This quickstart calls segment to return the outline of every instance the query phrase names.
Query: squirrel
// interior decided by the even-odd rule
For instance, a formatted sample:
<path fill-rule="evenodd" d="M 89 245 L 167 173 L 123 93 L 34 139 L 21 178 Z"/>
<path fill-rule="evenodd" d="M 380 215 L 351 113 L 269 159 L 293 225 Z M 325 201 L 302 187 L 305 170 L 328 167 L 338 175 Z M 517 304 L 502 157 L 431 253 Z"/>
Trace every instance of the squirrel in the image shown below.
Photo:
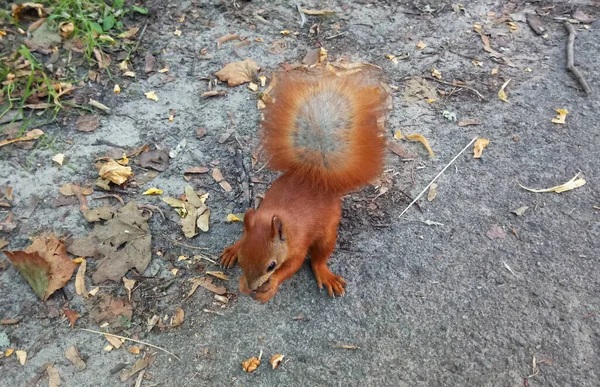
<path fill-rule="evenodd" d="M 345 294 L 346 281 L 328 269 L 327 262 L 336 245 L 338 227 L 342 213 L 342 197 L 352 191 L 368 184 L 382 172 L 386 145 L 382 120 L 387 92 L 365 72 L 341 76 L 322 69 L 310 72 L 293 70 L 277 76 L 271 99 L 264 112 L 262 144 L 269 157 L 268 165 L 270 169 L 284 172 L 268 189 L 258 209 L 248 209 L 243 218 L 244 230 L 241 238 L 221 253 L 221 266 L 233 267 L 238 261 L 243 271 L 239 281 L 240 291 L 264 303 L 274 296 L 280 284 L 301 268 L 309 252 L 311 265 L 319 288 L 326 287 L 330 296 Z"/>

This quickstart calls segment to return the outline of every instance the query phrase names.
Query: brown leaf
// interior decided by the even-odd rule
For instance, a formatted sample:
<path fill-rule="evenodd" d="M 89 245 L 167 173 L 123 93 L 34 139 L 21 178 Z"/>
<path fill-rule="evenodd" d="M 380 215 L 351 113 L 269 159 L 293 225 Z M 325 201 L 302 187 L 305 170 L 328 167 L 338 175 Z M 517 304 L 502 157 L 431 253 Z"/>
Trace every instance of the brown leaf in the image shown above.
<path fill-rule="evenodd" d="M 127 380 L 140 371 L 146 368 L 151 365 L 155 358 L 155 355 L 146 355 L 144 358 L 137 360 L 134 364 L 131 369 L 121 371 L 120 376 L 120 380 L 123 382 Z"/>
<path fill-rule="evenodd" d="M 403 159 L 408 160 L 414 159 L 418 156 L 415 154 L 409 153 L 405 150 L 403 146 L 396 142 L 389 141 L 388 144 L 388 149 Z"/>
<path fill-rule="evenodd" d="M 124 183 L 128 178 L 133 176 L 133 172 L 131 171 L 131 167 L 127 167 L 122 165 L 111 159 L 106 163 L 104 164 L 98 173 L 101 178 L 109 180 L 115 184 L 120 185 Z"/>
<path fill-rule="evenodd" d="M 473 119 L 471 120 L 465 120 L 458 122 L 458 126 L 461 127 L 469 126 L 474 125 L 479 125 L 482 123 L 478 120 Z"/>
<path fill-rule="evenodd" d="M 221 271 L 207 271 L 206 274 L 209 275 L 213 276 L 220 279 L 228 281 L 230 279 Z"/>
<path fill-rule="evenodd" d="M 145 168 L 150 168 L 160 172 L 164 171 L 168 168 L 169 164 L 169 157 L 168 153 L 162 150 L 151 150 L 141 154 L 139 159 L 140 165 Z"/>
<path fill-rule="evenodd" d="M 205 136 L 207 132 L 206 128 L 202 127 L 196 129 L 196 136 L 197 138 L 201 138 Z"/>
<path fill-rule="evenodd" d="M 116 349 L 118 349 L 122 346 L 123 342 L 121 339 L 111 335 L 107 335 L 105 334 L 104 336 L 106 340 L 110 343 L 110 345 Z"/>
<path fill-rule="evenodd" d="M 222 295 L 226 293 L 227 291 L 225 287 L 217 285 L 213 283 L 213 279 L 209 277 L 199 277 L 189 280 L 193 283 L 192 288 L 188 294 L 188 297 L 192 295 L 196 290 L 199 285 L 210 291 L 217 294 Z"/>
<path fill-rule="evenodd" d="M 11 212 L 10 211 L 7 217 L 4 221 L 0 222 L 0 231 L 10 232 L 14 230 L 17 226 L 13 219 L 13 213 Z"/>
<path fill-rule="evenodd" d="M 285 356 L 280 354 L 276 354 L 271 357 L 270 362 L 272 366 L 272 369 L 276 369 L 280 364 L 282 361 L 284 357 Z"/>
<path fill-rule="evenodd" d="M 189 203 L 185 203 L 185 209 L 187 210 L 187 214 L 183 220 L 182 225 L 182 230 L 184 234 L 187 238 L 193 238 L 197 233 L 197 224 L 196 224 L 198 217 L 198 213 L 197 208 Z"/>
<path fill-rule="evenodd" d="M 200 230 L 204 232 L 208 232 L 209 230 L 210 209 L 204 207 L 204 211 L 201 212 L 202 208 L 198 210 L 199 215 L 197 221 L 197 225 Z"/>
<path fill-rule="evenodd" d="M 484 148 L 491 142 L 487 139 L 481 138 L 478 138 L 474 144 L 474 158 L 479 159 L 482 155 Z"/>
<path fill-rule="evenodd" d="M 212 90 L 204 92 L 201 95 L 201 97 L 205 98 L 219 96 L 223 96 L 227 95 L 227 91 L 225 90 Z"/>
<path fill-rule="evenodd" d="M 155 70 L 156 60 L 155 57 L 151 54 L 147 54 L 145 57 L 145 73 L 149 73 Z"/>
<path fill-rule="evenodd" d="M 74 30 L 74 24 L 71 22 L 63 22 L 58 25 L 58 30 L 61 37 L 66 39 L 67 38 L 73 34 Z"/>
<path fill-rule="evenodd" d="M 0 249 L 2 249 L 10 244 L 10 241 L 6 240 L 4 237 L 0 237 Z M 2 269 L 2 263 L 0 263 L 0 272 Z M 7 266 L 8 264 L 8 262 L 6 261 L 1 261 L 6 263 Z"/>
<path fill-rule="evenodd" d="M 184 190 L 186 196 L 186 200 L 196 208 L 200 208 L 204 206 L 204 202 L 197 194 L 191 186 L 186 186 Z"/>
<path fill-rule="evenodd" d="M 100 118 L 95 115 L 87 114 L 89 115 L 83 115 L 78 118 L 76 122 L 76 130 L 80 132 L 93 132 L 99 127 L 100 123 Z"/>
<path fill-rule="evenodd" d="M 258 358 L 254 357 L 242 362 L 242 366 L 244 371 L 250 373 L 256 370 L 260 364 L 260 360 Z"/>
<path fill-rule="evenodd" d="M 139 209 L 134 201 L 130 201 L 127 205 L 119 209 L 114 216 L 103 224 L 97 224 L 92 232 L 86 237 L 75 239 L 69 247 L 68 251 L 75 255 L 82 256 L 93 256 L 101 259 L 92 277 L 95 284 L 109 280 L 119 282 L 128 270 L 135 267 L 140 273 L 145 270 L 151 259 L 151 235 L 149 230 L 148 221 L 150 214 Z"/>
<path fill-rule="evenodd" d="M 49 387 L 59 387 L 61 383 L 61 379 L 58 371 L 53 365 L 49 365 L 46 369 L 46 372 L 48 376 L 49 382 Z"/>
<path fill-rule="evenodd" d="M 112 326 L 116 327 L 121 325 L 122 316 L 130 320 L 132 317 L 133 309 L 130 303 L 122 299 L 113 298 L 110 294 L 101 294 L 99 297 L 99 302 L 92 307 L 90 311 L 90 317 L 95 323 L 100 324 L 104 322 L 108 322 Z"/>
<path fill-rule="evenodd" d="M 77 349 L 73 344 L 66 349 L 65 353 L 65 357 L 75 366 L 78 371 L 82 371 L 86 368 L 86 364 L 81 357 Z"/>
<path fill-rule="evenodd" d="M 572 14 L 572 18 L 582 23 L 589 24 L 593 23 L 596 19 L 597 18 L 591 17 L 582 11 L 578 9 Z"/>
<path fill-rule="evenodd" d="M 75 311 L 68 309 L 64 308 L 63 311 L 70 323 L 70 327 L 73 328 L 74 328 L 75 323 L 79 317 L 79 313 L 78 313 Z"/>
<path fill-rule="evenodd" d="M 33 129 L 33 130 L 26 132 L 25 136 L 24 136 L 17 138 L 0 141 L 0 147 L 13 143 L 18 142 L 35 140 L 45 134 L 44 133 L 43 131 L 39 129 Z"/>
<path fill-rule="evenodd" d="M 235 62 L 227 64 L 224 68 L 214 74 L 222 81 L 227 81 L 230 87 L 236 86 L 251 81 L 260 69 L 256 62 L 251 59 L 246 59 L 241 62 Z"/>
<path fill-rule="evenodd" d="M 437 183 L 434 183 L 430 185 L 429 191 L 427 196 L 427 200 L 429 201 L 433 201 L 436 198 L 437 194 Z"/>
<path fill-rule="evenodd" d="M 89 296 L 88 292 L 85 285 L 85 276 L 87 263 L 85 259 L 83 259 L 83 260 L 79 267 L 76 275 L 75 284 L 76 293 L 77 295 L 81 295 L 86 298 Z"/>
<path fill-rule="evenodd" d="M 62 287 L 68 282 L 71 277 L 76 266 L 67 255 L 64 244 L 53 235 L 49 235 L 32 239 L 33 243 L 24 250 L 20 251 L 4 251 L 11 262 L 30 285 L 38 296 L 43 300 L 47 300 L 49 296 Z"/>
<path fill-rule="evenodd" d="M 171 327 L 173 328 L 181 326 L 183 324 L 185 315 L 184 310 L 179 307 L 177 307 L 175 314 L 171 322 Z"/>
<path fill-rule="evenodd" d="M 189 169 L 184 172 L 184 174 L 203 174 L 209 172 L 209 168 L 201 166 L 199 167 L 194 167 Z"/>

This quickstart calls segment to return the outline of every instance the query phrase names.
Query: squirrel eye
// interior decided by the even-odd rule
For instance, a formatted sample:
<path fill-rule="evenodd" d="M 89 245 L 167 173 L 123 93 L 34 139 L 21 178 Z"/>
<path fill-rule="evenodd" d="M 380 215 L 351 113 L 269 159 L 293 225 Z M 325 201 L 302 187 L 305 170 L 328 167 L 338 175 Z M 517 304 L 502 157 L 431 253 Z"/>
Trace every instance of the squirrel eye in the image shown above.
<path fill-rule="evenodd" d="M 274 261 L 272 262 L 271 262 L 267 269 L 268 273 L 269 272 L 274 270 L 276 266 L 276 262 Z"/>

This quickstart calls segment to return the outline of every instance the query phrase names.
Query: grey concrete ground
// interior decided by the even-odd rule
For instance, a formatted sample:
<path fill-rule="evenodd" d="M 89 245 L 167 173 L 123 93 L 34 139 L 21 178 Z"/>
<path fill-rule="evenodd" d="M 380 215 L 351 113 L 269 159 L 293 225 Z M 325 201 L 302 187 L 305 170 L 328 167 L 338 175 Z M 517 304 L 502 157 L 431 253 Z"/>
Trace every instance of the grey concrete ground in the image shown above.
<path fill-rule="evenodd" d="M 600 379 L 599 175 L 600 69 L 600 21 L 585 29 L 579 25 L 575 48 L 576 62 L 595 92 L 588 98 L 565 68 L 567 36 L 560 18 L 568 17 L 578 7 L 596 18 L 600 11 L 591 1 L 514 3 L 499 1 L 470 1 L 458 15 L 449 3 L 437 1 L 404 2 L 366 1 L 305 2 L 303 8 L 337 10 L 338 14 L 325 18 L 309 16 L 304 28 L 299 28 L 299 13 L 287 1 L 238 1 L 239 9 L 231 2 L 173 1 L 148 4 L 153 11 L 135 66 L 140 78 L 135 82 L 121 80 L 122 94 L 113 95 L 113 84 L 90 86 L 89 95 L 113 108 L 94 133 L 75 132 L 74 118 L 42 129 L 56 138 L 55 149 L 67 154 L 71 168 L 53 166 L 50 150 L 34 153 L 8 146 L 0 150 L 0 185 L 13 185 L 19 229 L 6 236 L 14 250 L 26 246 L 28 237 L 47 230 L 80 237 L 92 230 L 75 205 L 54 207 L 59 185 L 72 182 L 92 183 L 97 176 L 92 161 L 112 148 L 94 143 L 101 138 L 128 149 L 147 144 L 173 148 L 185 137 L 187 146 L 155 180 L 137 188 L 128 188 L 123 198 L 162 207 L 168 220 L 155 213 L 149 224 L 153 237 L 153 261 L 147 274 L 171 279 L 170 267 L 180 267 L 179 278 L 161 293 L 134 291 L 132 325 L 118 331 L 177 353 L 181 362 L 159 350 L 143 381 L 144 386 L 220 385 L 300 386 L 597 386 Z M 197 252 L 168 240 L 204 247 L 214 255 L 241 235 L 241 225 L 225 223 L 226 214 L 245 210 L 240 187 L 236 135 L 243 146 L 243 162 L 250 175 L 271 182 L 275 174 L 249 166 L 251 151 L 256 148 L 259 114 L 253 94 L 244 86 L 229 89 L 227 96 L 201 100 L 199 94 L 208 88 L 205 80 L 225 64 L 248 57 L 254 59 L 268 75 L 282 62 L 295 63 L 320 42 L 334 59 L 343 56 L 383 66 L 391 85 L 397 86 L 388 132 L 423 133 L 436 153 L 431 160 L 417 141 L 401 144 L 419 160 L 406 163 L 390 152 L 385 174 L 393 180 L 392 189 L 372 202 L 377 192 L 372 186 L 346 197 L 337 250 L 330 261 L 333 270 L 348 280 L 346 297 L 331 299 L 319 291 L 307 264 L 264 306 L 241 294 L 222 309 L 215 305 L 212 293 L 202 288 L 186 300 L 190 276 L 198 275 L 195 265 L 166 261 L 165 255 L 193 255 Z M 20 324 L 0 327 L 14 348 L 28 350 L 29 358 L 23 367 L 13 357 L 0 359 L 0 385 L 24 386 L 45 362 L 54 362 L 66 386 L 134 385 L 135 377 L 122 384 L 112 371 L 120 363 L 133 364 L 138 357 L 123 349 L 106 352 L 103 337 L 71 328 L 60 313 L 64 306 L 81 312 L 76 328 L 101 329 L 88 317 L 92 302 L 60 292 L 41 303 L 12 266 L 0 273 L 0 317 L 22 317 Z M 208 175 L 195 178 L 191 183 L 210 192 L 211 230 L 190 240 L 183 239 L 176 215 L 156 197 L 142 197 L 143 190 L 156 186 L 172 197 L 184 192 L 183 171 L 215 160 L 234 190 L 226 194 Z M 438 196 L 397 219 L 407 202 L 401 190 L 414 197 L 476 134 L 491 140 L 480 160 L 474 160 L 470 148 L 438 181 Z M 483 95 L 485 101 L 469 90 L 428 81 L 444 92 L 432 104 L 403 96 L 411 76 L 430 76 L 432 67 L 441 71 L 444 81 L 460 80 Z M 185 323 L 178 329 L 146 333 L 146 320 L 154 314 L 171 316 L 179 305 L 185 312 Z M 560 194 L 527 192 L 518 186 L 545 188 L 566 182 L 580 172 L 586 177 L 586 186 Z M 490 59 L 472 25 L 479 22 L 491 33 L 491 46 L 513 62 L 515 67 Z M 174 79 L 165 83 L 161 75 L 143 76 L 143 56 L 151 51 Z M 548 36 L 537 36 L 520 17 L 522 10 L 540 11 Z M 246 36 L 254 42 L 234 52 L 230 42 L 217 51 L 214 40 L 230 32 Z M 79 373 L 63 354 L 73 343 L 87 360 L 87 368 Z M 244 373 L 240 363 L 263 350 L 263 363 L 253 374 Z M 511 33 L 506 23 L 492 24 L 488 11 L 500 18 L 504 8 L 516 21 L 519 30 Z M 481 125 L 461 127 L 443 116 L 442 111 L 454 113 L 459 121 L 477 119 Z M 127 298 L 122 284 L 103 284 L 101 292 Z M 19 218 L 35 194 L 42 199 L 28 220 Z M 276 352 L 286 356 L 281 368 L 272 371 L 266 360 Z M 223 284 L 236 294 L 240 268 L 226 271 L 233 279 Z M 550 122 L 560 107 L 569 111 L 565 126 Z M 496 97 L 501 85 L 509 79 L 507 104 Z M 269 52 L 273 41 L 281 39 L 287 44 L 282 53 Z M 222 144 L 217 140 L 229 126 L 237 133 Z M 155 89 L 160 101 L 148 101 L 142 93 Z M 384 55 L 411 55 L 395 64 Z M 252 195 L 263 193 L 267 186 L 253 183 Z M 320 25 L 320 37 L 308 32 L 314 22 Z M 521 217 L 510 212 L 522 206 L 530 207 Z M 207 136 L 197 140 L 196 128 L 207 128 Z M 281 37 L 280 30 L 299 31 L 297 36 Z M 212 60 L 199 59 L 202 48 L 207 48 Z M 173 124 L 166 121 L 171 109 L 177 111 Z M 419 40 L 428 44 L 424 51 L 415 48 Z M 176 25 L 182 30 L 181 38 L 173 35 Z M 532 362 L 535 357 L 538 370 L 533 377 Z M 183 24 L 176 22 L 183 13 L 188 16 Z M 339 345 L 359 346 L 355 351 Z M 73 294 L 73 280 L 66 291 Z M 222 316 L 202 310 L 218 310 Z"/>

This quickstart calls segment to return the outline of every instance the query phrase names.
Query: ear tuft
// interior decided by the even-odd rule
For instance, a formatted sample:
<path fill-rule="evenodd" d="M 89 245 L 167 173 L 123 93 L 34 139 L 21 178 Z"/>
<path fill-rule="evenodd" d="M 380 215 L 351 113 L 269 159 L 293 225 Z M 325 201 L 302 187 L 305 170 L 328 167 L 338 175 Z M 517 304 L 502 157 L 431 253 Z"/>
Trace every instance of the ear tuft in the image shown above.
<path fill-rule="evenodd" d="M 275 216 L 274 216 L 272 220 L 272 234 L 273 238 L 277 238 L 281 241 L 285 241 L 285 236 L 283 228 L 283 225 L 279 217 Z"/>

